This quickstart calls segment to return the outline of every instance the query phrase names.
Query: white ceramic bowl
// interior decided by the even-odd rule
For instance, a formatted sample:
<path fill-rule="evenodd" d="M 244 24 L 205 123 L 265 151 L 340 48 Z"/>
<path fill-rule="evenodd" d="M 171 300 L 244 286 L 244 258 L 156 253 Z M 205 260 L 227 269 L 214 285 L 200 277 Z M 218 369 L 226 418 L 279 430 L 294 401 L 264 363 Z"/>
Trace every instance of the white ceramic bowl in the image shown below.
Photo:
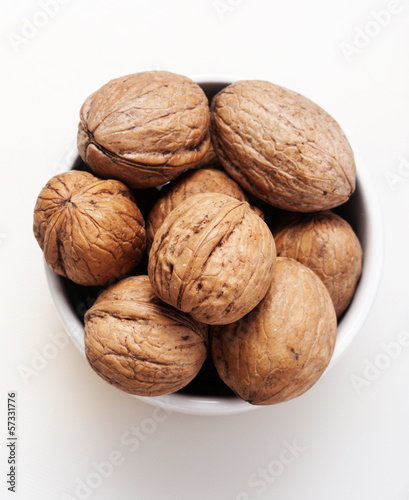
<path fill-rule="evenodd" d="M 357 234 L 362 246 L 364 256 L 362 273 L 352 302 L 340 321 L 338 326 L 336 346 L 330 363 L 323 376 L 338 362 L 360 330 L 369 312 L 376 294 L 381 274 L 383 258 L 383 235 L 382 218 L 376 193 L 367 170 L 361 159 L 355 151 L 357 171 L 357 184 L 355 193 L 351 196 L 350 200 L 336 211 L 349 221 Z M 232 395 L 220 396 L 205 396 L 179 392 L 165 396 L 149 397 L 131 396 L 150 404 L 181 413 L 201 415 L 222 415 L 240 413 L 263 407 L 252 405 Z M 72 291 L 67 285 L 67 280 L 62 278 L 45 265 L 47 279 L 55 307 L 68 334 L 85 358 L 83 324 L 78 313 L 78 307 L 73 306 Z M 210 97 L 229 84 L 242 78 L 223 75 L 197 75 L 192 77 L 205 91 Z M 78 159 L 67 165 L 67 170 L 78 167 Z M 81 306 L 87 309 L 90 305 L 84 301 Z"/>

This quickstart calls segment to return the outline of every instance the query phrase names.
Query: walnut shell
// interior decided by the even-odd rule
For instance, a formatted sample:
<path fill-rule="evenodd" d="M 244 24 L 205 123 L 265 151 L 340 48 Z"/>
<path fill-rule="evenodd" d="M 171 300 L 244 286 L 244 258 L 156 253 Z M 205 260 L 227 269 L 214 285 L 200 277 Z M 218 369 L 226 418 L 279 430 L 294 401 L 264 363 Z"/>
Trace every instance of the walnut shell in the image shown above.
<path fill-rule="evenodd" d="M 197 320 L 207 324 L 224 324 L 232 322 L 245 315 L 263 298 L 271 282 L 276 253 L 273 237 L 267 225 L 251 208 L 249 204 L 218 193 L 204 193 L 192 196 L 176 207 L 167 217 L 155 235 L 149 257 L 148 274 L 154 290 L 162 300 L 185 312 L 189 313 Z"/>
<path fill-rule="evenodd" d="M 200 161 L 195 167 L 196 169 L 209 168 L 215 168 L 220 166 L 220 163 L 216 154 L 213 147 L 212 142 L 210 142 L 209 148 L 204 156 Z"/>
<path fill-rule="evenodd" d="M 316 104 L 299 94 L 269 82 L 254 80 L 245 80 L 231 84 L 213 97 L 211 106 L 212 142 L 223 167 L 242 187 L 268 203 L 285 210 L 308 212 L 328 209 L 346 202 L 354 190 L 356 173 L 353 152 L 344 133 L 337 122 L 326 112 Z"/>
<path fill-rule="evenodd" d="M 221 378 L 239 397 L 255 405 L 266 405 L 284 402 L 301 395 L 314 385 L 320 377 L 329 363 L 335 346 L 337 325 L 335 311 L 329 294 L 322 282 L 311 270 L 294 260 L 281 257 L 277 257 L 271 285 L 265 297 L 250 313 L 240 320 L 229 325 L 212 327 L 211 332 L 212 354 L 214 363 Z"/>
<path fill-rule="evenodd" d="M 207 168 L 203 169 L 190 171 L 183 174 L 175 181 L 165 186 L 161 191 L 161 195 L 153 207 L 148 216 L 146 222 L 147 247 L 150 249 L 156 232 L 162 224 L 167 215 L 182 202 L 189 197 L 199 193 L 212 192 L 216 192 L 228 195 L 241 201 L 247 201 L 246 197 L 240 186 L 225 173 L 220 170 Z"/>
<path fill-rule="evenodd" d="M 85 351 L 87 359 L 93 369 L 105 380 L 123 391 L 140 396 L 157 396 L 172 393 L 187 385 L 197 374 L 206 358 L 208 335 L 206 326 L 201 324 L 159 300 L 153 292 L 147 276 L 134 276 L 125 279 L 106 289 L 98 298 L 92 307 L 85 313 Z"/>
<path fill-rule="evenodd" d="M 35 237 L 43 251 L 46 262 L 54 271 L 81 285 L 105 285 L 111 280 L 127 273 L 141 261 L 145 247 L 145 223 L 130 191 L 123 183 L 116 180 L 101 180 L 87 172 L 73 170 L 53 177 L 40 192 L 35 206 L 33 229 Z"/>
<path fill-rule="evenodd" d="M 287 223 L 275 236 L 275 241 L 278 255 L 295 259 L 311 269 L 321 278 L 328 290 L 333 301 L 338 319 L 352 300 L 362 268 L 362 250 L 359 240 L 349 223 L 338 215 L 330 211 L 309 214 L 294 214 Z"/>
<path fill-rule="evenodd" d="M 175 178 L 185 170 L 195 167 L 203 158 L 210 146 L 210 134 L 209 130 L 210 114 L 208 100 L 202 89 L 194 82 L 185 76 L 163 71 L 150 71 L 128 75 L 112 80 L 88 97 L 81 108 L 78 136 L 78 151 L 85 163 L 98 175 L 118 179 L 126 183 L 129 187 L 144 188 L 157 186 Z"/>

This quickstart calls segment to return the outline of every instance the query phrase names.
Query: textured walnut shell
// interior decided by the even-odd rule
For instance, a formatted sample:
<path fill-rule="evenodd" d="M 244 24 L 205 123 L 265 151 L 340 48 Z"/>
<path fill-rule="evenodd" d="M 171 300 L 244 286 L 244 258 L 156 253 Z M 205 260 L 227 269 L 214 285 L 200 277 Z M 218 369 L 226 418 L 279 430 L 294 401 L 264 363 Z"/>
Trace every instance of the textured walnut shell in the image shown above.
<path fill-rule="evenodd" d="M 337 317 L 340 317 L 352 300 L 362 268 L 362 250 L 359 240 L 348 222 L 338 215 L 329 211 L 310 214 L 294 214 L 288 221 L 285 227 L 275 234 L 275 241 L 278 255 L 295 259 L 311 269 L 321 278 L 328 290 L 335 306 Z"/>
<path fill-rule="evenodd" d="M 329 363 L 335 346 L 337 325 L 335 311 L 329 294 L 322 282 L 311 270 L 294 260 L 281 257 L 277 257 L 271 285 L 264 299 L 247 315 L 235 323 L 223 326 L 212 327 L 211 332 L 212 354 L 214 363 L 221 378 L 239 397 L 255 405 L 267 405 L 286 401 L 301 395 L 315 384 Z"/>
<path fill-rule="evenodd" d="M 262 219 L 254 213 L 249 204 L 218 193 L 205 193 L 192 196 L 176 207 L 167 217 L 155 235 L 149 257 L 148 274 L 154 290 L 162 300 L 185 312 L 189 313 L 197 320 L 207 324 L 224 324 L 232 322 L 245 315 L 263 298 L 271 282 L 276 253 L 273 237 L 268 227 Z"/>
<path fill-rule="evenodd" d="M 269 82 L 251 80 L 233 83 L 218 93 L 213 99 L 211 105 L 212 139 L 215 150 L 223 166 L 232 177 L 247 190 L 259 198 L 274 206 L 291 211 L 308 212 L 328 209 L 346 202 L 354 190 L 356 173 L 353 152 L 344 133 L 337 122 L 324 110 L 302 95 Z"/>
<path fill-rule="evenodd" d="M 40 192 L 35 206 L 33 229 L 35 237 L 43 251 L 46 262 L 54 271 L 81 285 L 103 285 L 128 272 L 141 261 L 145 247 L 145 225 L 144 220 L 129 190 L 123 183 L 116 180 L 101 180 L 87 172 L 77 171 L 70 171 L 53 177 Z"/>
<path fill-rule="evenodd" d="M 81 109 L 78 136 L 78 151 L 85 163 L 99 176 L 118 179 L 126 183 L 129 187 L 144 188 L 157 186 L 175 178 L 185 170 L 195 167 L 203 158 L 210 146 L 210 134 L 209 130 L 210 114 L 208 100 L 202 89 L 194 82 L 185 76 L 163 71 L 151 71 L 128 75 L 112 80 L 87 98 Z"/>
<path fill-rule="evenodd" d="M 103 292 L 85 315 L 85 354 L 92 368 L 105 380 L 123 391 L 140 396 L 157 396 L 172 393 L 187 385 L 197 374 L 206 358 L 207 350 L 207 327 L 203 325 L 159 300 L 152 290 L 147 276 L 133 276 L 120 281 Z"/>
<path fill-rule="evenodd" d="M 161 191 L 161 196 L 155 204 L 149 214 L 146 221 L 147 248 L 150 249 L 156 232 L 162 224 L 167 215 L 182 202 L 191 196 L 201 193 L 211 192 L 215 192 L 228 195 L 241 201 L 247 201 L 246 197 L 240 186 L 225 173 L 219 170 L 207 168 L 206 169 L 194 170 L 181 175 L 178 179 L 164 187 Z"/>
<path fill-rule="evenodd" d="M 207 168 L 215 167 L 220 166 L 220 163 L 216 154 L 213 147 L 212 143 L 210 142 L 209 148 L 204 156 L 200 161 L 195 167 L 196 169 Z"/>

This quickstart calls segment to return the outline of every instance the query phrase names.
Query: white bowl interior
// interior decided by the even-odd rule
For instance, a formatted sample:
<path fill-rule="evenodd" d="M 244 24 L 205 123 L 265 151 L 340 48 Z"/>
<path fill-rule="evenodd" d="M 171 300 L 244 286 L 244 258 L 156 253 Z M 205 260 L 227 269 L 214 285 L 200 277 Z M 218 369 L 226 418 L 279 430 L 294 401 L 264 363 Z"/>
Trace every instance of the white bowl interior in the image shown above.
<path fill-rule="evenodd" d="M 353 299 L 349 307 L 340 320 L 338 326 L 336 346 L 331 360 L 324 375 L 338 362 L 362 327 L 374 300 L 381 276 L 383 256 L 383 230 L 381 213 L 376 193 L 367 170 L 359 156 L 355 153 L 357 169 L 357 187 L 349 201 L 336 210 L 341 215 L 352 225 L 362 245 L 364 258 L 362 273 Z M 153 405 L 182 413 L 200 415 L 222 415 L 246 412 L 261 407 L 252 405 L 234 396 L 205 396 L 180 392 L 163 396 L 151 397 L 131 396 Z M 56 310 L 68 334 L 85 358 L 84 327 L 66 285 L 66 281 L 45 265 L 46 276 Z M 208 77 L 201 75 L 194 78 L 210 97 L 230 83 L 240 78 L 234 77 L 218 76 Z M 76 169 L 81 162 L 78 158 L 68 169 Z M 92 304 L 84 303 L 82 307 L 87 308 Z"/>

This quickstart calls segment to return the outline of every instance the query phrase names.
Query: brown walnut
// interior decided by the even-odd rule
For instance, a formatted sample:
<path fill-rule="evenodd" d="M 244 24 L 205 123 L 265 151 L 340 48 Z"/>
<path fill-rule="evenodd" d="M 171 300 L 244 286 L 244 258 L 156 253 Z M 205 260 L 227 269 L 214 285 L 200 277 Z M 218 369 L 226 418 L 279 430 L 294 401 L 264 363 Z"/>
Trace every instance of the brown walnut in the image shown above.
<path fill-rule="evenodd" d="M 272 279 L 276 252 L 273 237 L 267 225 L 251 208 L 248 203 L 219 193 L 202 193 L 190 197 L 175 208 L 167 217 L 155 235 L 149 257 L 148 273 L 153 289 L 161 299 L 206 324 L 225 324 L 235 321 L 251 310 L 264 296 Z"/>
<path fill-rule="evenodd" d="M 269 204 L 289 211 L 309 212 L 328 209 L 346 202 L 354 190 L 356 172 L 353 152 L 344 133 L 337 122 L 319 106 L 300 94 L 266 81 L 244 80 L 232 84 L 222 90 L 212 99 L 211 108 L 212 138 L 214 148 L 223 167 L 244 188 Z"/>
<path fill-rule="evenodd" d="M 220 163 L 216 154 L 213 147 L 212 143 L 210 142 L 209 148 L 204 156 L 200 161 L 195 167 L 196 169 L 207 168 L 216 168 L 220 166 Z"/>
<path fill-rule="evenodd" d="M 362 268 L 362 250 L 359 240 L 348 222 L 338 215 L 330 211 L 309 214 L 293 214 L 288 220 L 285 226 L 275 234 L 275 241 L 278 255 L 295 259 L 311 269 L 321 278 L 328 290 L 335 306 L 337 317 L 340 317 L 352 300 Z"/>
<path fill-rule="evenodd" d="M 240 398 L 256 405 L 267 405 L 287 401 L 304 393 L 316 383 L 329 363 L 335 346 L 337 325 L 335 311 L 329 294 L 323 283 L 311 270 L 294 260 L 281 257 L 277 257 L 271 285 L 265 297 L 250 313 L 235 323 L 211 328 L 211 339 L 213 360 L 220 377 Z"/>
<path fill-rule="evenodd" d="M 141 261 L 145 247 L 145 223 L 130 191 L 123 183 L 116 180 L 102 180 L 87 172 L 73 170 L 53 177 L 40 192 L 35 206 L 33 229 L 35 237 L 43 251 L 46 262 L 54 271 L 81 285 L 105 285 L 111 280 L 128 272 Z"/>
<path fill-rule="evenodd" d="M 99 296 L 94 304 L 85 314 L 85 354 L 92 368 L 106 381 L 125 392 L 141 396 L 157 396 L 172 393 L 187 385 L 196 375 L 205 361 L 207 352 L 207 327 L 197 322 L 190 317 L 162 302 L 153 292 L 147 276 L 134 276 L 125 279 L 108 288 Z"/>
<path fill-rule="evenodd" d="M 203 91 L 197 84 L 187 77 L 164 71 L 149 71 L 129 75 L 112 80 L 88 97 L 81 108 L 78 136 L 78 151 L 83 160 L 97 175 L 121 180 L 130 187 L 143 188 L 158 186 L 172 180 L 186 170 L 195 167 L 203 158 L 210 146 L 210 134 L 209 130 L 210 114 L 208 101 Z"/>
<path fill-rule="evenodd" d="M 155 204 L 149 214 L 146 221 L 147 248 L 150 249 L 156 232 L 162 224 L 167 215 L 182 202 L 191 196 L 201 193 L 212 192 L 216 192 L 228 195 L 241 201 L 248 201 L 241 187 L 224 172 L 220 170 L 204 168 L 203 169 L 190 171 L 183 174 L 175 181 L 165 186 L 161 191 L 160 197 Z"/>

